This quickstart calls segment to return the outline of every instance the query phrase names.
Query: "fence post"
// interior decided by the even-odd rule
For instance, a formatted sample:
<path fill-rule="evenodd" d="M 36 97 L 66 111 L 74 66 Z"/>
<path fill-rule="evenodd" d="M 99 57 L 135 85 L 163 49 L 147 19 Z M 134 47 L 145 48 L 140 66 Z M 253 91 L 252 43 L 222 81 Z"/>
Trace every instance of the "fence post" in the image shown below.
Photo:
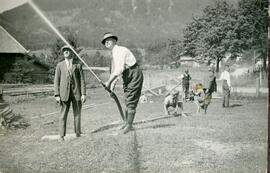
<path fill-rule="evenodd" d="M 256 96 L 259 97 L 260 95 L 260 90 L 259 92 L 260 88 L 260 75 L 259 75 L 256 80 Z"/>

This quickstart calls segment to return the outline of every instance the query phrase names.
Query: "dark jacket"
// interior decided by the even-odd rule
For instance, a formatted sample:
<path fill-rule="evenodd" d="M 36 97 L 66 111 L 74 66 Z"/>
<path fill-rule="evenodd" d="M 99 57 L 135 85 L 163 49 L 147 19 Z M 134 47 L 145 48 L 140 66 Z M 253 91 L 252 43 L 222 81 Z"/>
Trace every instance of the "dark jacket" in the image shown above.
<path fill-rule="evenodd" d="M 209 70 L 205 79 L 204 88 L 210 90 L 208 91 L 212 93 L 217 91 L 216 77 L 214 72 L 210 71 Z"/>
<path fill-rule="evenodd" d="M 59 63 L 58 63 L 56 68 L 54 82 L 54 88 L 55 96 L 60 96 L 62 102 L 63 101 L 68 101 L 70 93 L 71 89 L 72 90 L 76 100 L 78 101 L 81 99 L 81 95 L 86 95 L 86 89 L 84 76 L 81 64 L 77 64 L 73 62 L 72 67 L 71 74 L 69 73 L 65 60 Z"/>

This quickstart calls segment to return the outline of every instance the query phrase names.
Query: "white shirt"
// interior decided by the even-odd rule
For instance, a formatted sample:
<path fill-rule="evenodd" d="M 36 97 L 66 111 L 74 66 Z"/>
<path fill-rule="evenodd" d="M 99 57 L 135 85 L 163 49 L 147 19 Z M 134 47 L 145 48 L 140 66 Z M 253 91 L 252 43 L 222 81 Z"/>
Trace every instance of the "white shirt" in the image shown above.
<path fill-rule="evenodd" d="M 221 74 L 219 81 L 220 80 L 226 80 L 229 87 L 231 87 L 230 75 L 228 71 L 223 71 Z"/>
<path fill-rule="evenodd" d="M 113 57 L 112 66 L 112 70 L 111 75 L 116 76 L 120 76 L 123 72 L 126 69 L 132 66 L 136 63 L 136 59 L 135 58 L 131 51 L 125 47 L 120 46 L 116 45 L 115 45 L 112 50 L 112 59 Z"/>
<path fill-rule="evenodd" d="M 68 69 L 69 69 L 69 71 L 72 66 L 73 59 L 66 59 L 65 57 L 65 61 Z"/>

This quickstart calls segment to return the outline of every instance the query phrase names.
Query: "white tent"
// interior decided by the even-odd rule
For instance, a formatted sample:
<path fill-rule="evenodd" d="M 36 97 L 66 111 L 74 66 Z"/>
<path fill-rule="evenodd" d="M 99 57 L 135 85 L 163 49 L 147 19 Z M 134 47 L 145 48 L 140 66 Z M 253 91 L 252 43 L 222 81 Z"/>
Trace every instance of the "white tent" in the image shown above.
<path fill-rule="evenodd" d="M 0 41 L 1 39 L 0 46 L 0 53 L 20 53 L 24 54 L 28 52 L 17 40 L 13 37 L 0 25 Z"/>
<path fill-rule="evenodd" d="M 1 0 L 0 3 L 0 13 L 3 13 L 4 12 L 12 9 L 22 5 L 25 3 L 27 3 L 28 0 Z"/>

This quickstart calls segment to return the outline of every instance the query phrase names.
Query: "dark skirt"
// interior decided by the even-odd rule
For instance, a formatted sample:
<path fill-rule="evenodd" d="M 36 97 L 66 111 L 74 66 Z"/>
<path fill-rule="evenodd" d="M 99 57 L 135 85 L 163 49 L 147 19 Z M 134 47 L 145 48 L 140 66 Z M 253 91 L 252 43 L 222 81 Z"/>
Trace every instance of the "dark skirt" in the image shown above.
<path fill-rule="evenodd" d="M 123 86 L 125 98 L 125 101 L 126 107 L 133 108 L 135 109 L 136 108 L 141 95 L 141 92 L 143 84 L 143 74 L 141 69 L 140 69 L 138 64 L 136 64 L 134 65 L 128 69 L 125 70 L 122 75 L 123 81 Z"/>

